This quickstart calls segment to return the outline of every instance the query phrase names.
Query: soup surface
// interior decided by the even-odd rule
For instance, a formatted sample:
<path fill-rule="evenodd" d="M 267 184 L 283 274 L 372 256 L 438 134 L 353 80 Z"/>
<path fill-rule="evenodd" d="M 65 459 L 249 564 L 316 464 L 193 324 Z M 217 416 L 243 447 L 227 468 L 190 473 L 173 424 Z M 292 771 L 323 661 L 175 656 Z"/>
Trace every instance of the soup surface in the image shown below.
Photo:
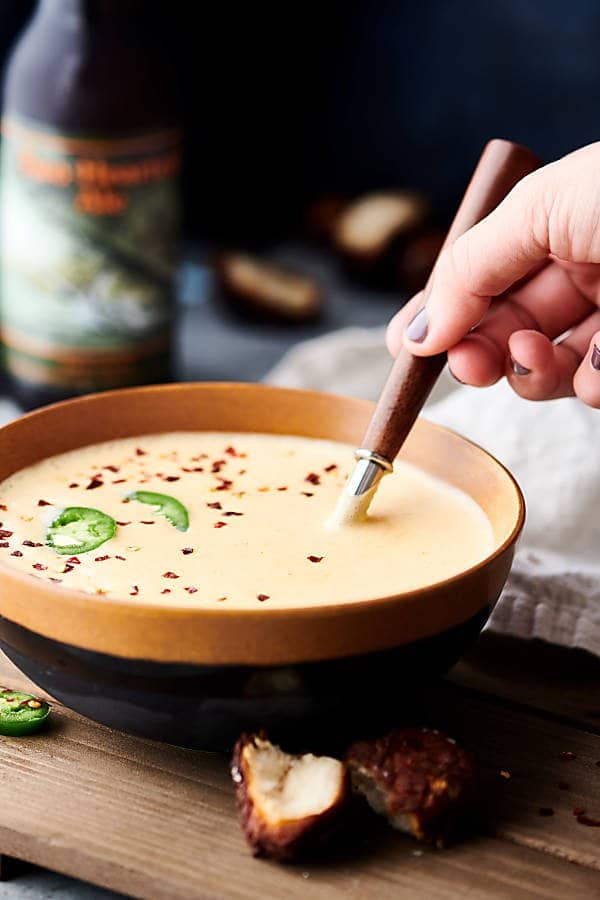
<path fill-rule="evenodd" d="M 353 447 L 341 443 L 289 436 L 208 432 L 184 432 L 151 435 L 102 443 L 55 456 L 20 471 L 0 484 L 0 559 L 30 575 L 94 594 L 169 605 L 293 606 L 355 601 L 398 593 L 443 580 L 482 560 L 493 548 L 492 526 L 480 507 L 468 496 L 406 463 L 397 463 L 395 473 L 383 479 L 365 522 L 333 530 L 326 525 L 353 465 Z M 85 548 L 87 530 L 100 543 L 92 549 L 68 552 L 74 541 Z M 167 496 L 161 503 L 152 502 L 143 491 Z M 75 519 L 64 531 L 55 522 Z M 84 513 L 70 514 L 72 508 L 84 509 Z"/>

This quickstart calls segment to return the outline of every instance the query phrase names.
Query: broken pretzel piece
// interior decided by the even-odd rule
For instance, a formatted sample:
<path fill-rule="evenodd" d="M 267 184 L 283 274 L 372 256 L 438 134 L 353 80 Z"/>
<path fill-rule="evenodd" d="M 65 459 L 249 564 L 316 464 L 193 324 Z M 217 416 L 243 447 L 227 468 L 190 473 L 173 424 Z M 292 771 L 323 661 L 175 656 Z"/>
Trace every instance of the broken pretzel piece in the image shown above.
<path fill-rule="evenodd" d="M 245 311 L 249 311 L 266 318 L 294 321 L 304 321 L 312 318 L 319 312 L 321 304 L 321 292 L 315 280 L 311 277 L 242 253 L 223 253 L 216 261 L 216 273 L 223 293 L 237 306 Z"/>
<path fill-rule="evenodd" d="M 348 750 L 347 758 L 353 789 L 364 796 L 374 811 L 385 816 L 393 827 L 420 840 L 443 846 L 453 833 L 473 797 L 476 779 L 474 762 L 470 754 L 438 731 L 420 728 L 397 729 L 382 739 L 357 742 Z"/>
<path fill-rule="evenodd" d="M 285 753 L 263 735 L 243 735 L 237 742 L 232 760 L 231 773 L 235 786 L 242 828 L 255 856 L 263 856 L 282 861 L 291 861 L 313 853 L 333 836 L 340 819 L 340 814 L 350 796 L 348 773 L 343 763 L 333 758 L 308 754 L 296 756 Z"/>

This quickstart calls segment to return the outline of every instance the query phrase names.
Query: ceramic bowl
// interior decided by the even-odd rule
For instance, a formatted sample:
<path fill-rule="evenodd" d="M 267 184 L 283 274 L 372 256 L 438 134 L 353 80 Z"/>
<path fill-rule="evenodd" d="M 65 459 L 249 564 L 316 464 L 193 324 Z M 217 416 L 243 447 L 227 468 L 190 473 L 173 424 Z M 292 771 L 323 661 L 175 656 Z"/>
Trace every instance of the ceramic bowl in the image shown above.
<path fill-rule="evenodd" d="M 34 578 L 0 561 L 0 642 L 7 655 L 42 688 L 72 708 L 106 725 L 152 738 L 204 749 L 227 748 L 242 730 L 264 728 L 289 740 L 321 739 L 363 733 L 404 717 L 419 687 L 448 669 L 479 633 L 506 580 L 524 517 L 523 497 L 513 478 L 493 457 L 460 436 L 420 419 L 402 449 L 403 458 L 466 492 L 485 510 L 494 530 L 494 550 L 470 569 L 426 588 L 360 602 L 321 606 L 318 596 L 299 608 L 194 608 L 93 596 Z M 42 458 L 96 442 L 163 431 L 208 430 L 269 432 L 339 440 L 358 445 L 372 411 L 371 403 L 318 393 L 254 385 L 205 383 L 136 388 L 84 397 L 40 409 L 0 429 L 0 480 Z"/>

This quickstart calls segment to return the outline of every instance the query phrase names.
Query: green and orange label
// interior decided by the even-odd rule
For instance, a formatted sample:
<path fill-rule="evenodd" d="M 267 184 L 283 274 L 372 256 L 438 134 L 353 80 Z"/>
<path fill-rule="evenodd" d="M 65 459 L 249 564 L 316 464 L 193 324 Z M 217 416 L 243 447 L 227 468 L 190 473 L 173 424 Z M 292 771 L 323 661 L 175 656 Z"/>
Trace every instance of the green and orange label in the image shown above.
<path fill-rule="evenodd" d="M 179 132 L 166 131 L 120 137 L 65 135 L 10 116 L 2 121 L 3 132 L 1 170 L 2 212 L 0 243 L 0 290 L 2 338 L 7 369 L 25 381 L 81 390 L 89 390 L 158 379 L 168 347 L 173 298 L 172 287 L 179 227 L 179 197 L 177 178 L 181 162 Z"/>

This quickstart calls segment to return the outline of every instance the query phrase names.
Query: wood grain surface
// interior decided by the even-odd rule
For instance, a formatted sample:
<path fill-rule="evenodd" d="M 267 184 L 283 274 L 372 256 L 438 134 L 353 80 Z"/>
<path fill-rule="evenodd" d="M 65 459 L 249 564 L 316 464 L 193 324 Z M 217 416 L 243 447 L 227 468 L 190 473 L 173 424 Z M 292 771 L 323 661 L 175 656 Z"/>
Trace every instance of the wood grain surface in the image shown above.
<path fill-rule="evenodd" d="M 427 715 L 475 750 L 483 772 L 481 834 L 445 851 L 431 851 L 392 831 L 382 821 L 368 816 L 348 850 L 320 863 L 285 867 L 251 858 L 239 830 L 225 757 L 156 744 L 113 732 L 55 705 L 53 728 L 32 739 L 0 738 L 0 852 L 140 898 L 358 898 L 498 898 L 600 897 L 600 829 L 581 826 L 571 812 L 578 805 L 600 819 L 600 736 L 591 729 L 565 721 L 556 686 L 541 698 L 539 656 L 544 657 L 544 647 L 530 645 L 526 654 L 535 681 L 536 708 L 494 692 L 489 672 L 478 673 L 475 656 L 463 663 L 427 702 Z M 575 669 L 584 667 L 588 697 L 598 697 L 600 665 L 589 657 L 560 650 L 563 671 L 576 681 Z M 0 680 L 24 688 L 28 682 L 3 656 L 0 660 Z M 511 645 L 508 640 L 504 669 L 506 681 L 511 664 Z M 576 757 L 568 762 L 560 755 L 567 749 Z M 517 679 L 526 700 L 522 669 Z M 553 809 L 553 815 L 540 815 L 540 808 Z"/>

